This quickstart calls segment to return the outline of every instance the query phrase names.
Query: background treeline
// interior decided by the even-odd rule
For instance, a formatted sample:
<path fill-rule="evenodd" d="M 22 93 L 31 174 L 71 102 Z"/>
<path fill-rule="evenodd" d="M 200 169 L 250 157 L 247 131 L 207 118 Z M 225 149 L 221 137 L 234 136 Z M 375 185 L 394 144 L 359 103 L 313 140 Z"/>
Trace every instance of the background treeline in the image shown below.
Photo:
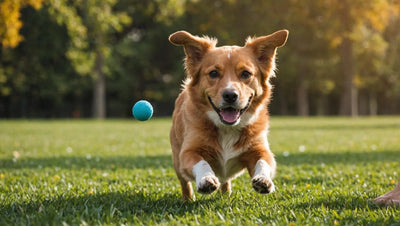
<path fill-rule="evenodd" d="M 129 117 L 132 104 L 139 99 L 148 99 L 153 103 L 156 115 L 168 115 L 172 112 L 174 101 L 180 90 L 180 84 L 184 76 L 182 61 L 184 54 L 182 48 L 172 46 L 167 39 L 170 34 L 178 30 L 186 30 L 194 34 L 218 37 L 219 45 L 243 45 L 247 36 L 262 36 L 283 28 L 290 29 L 288 44 L 278 51 L 279 72 L 272 82 L 275 88 L 270 110 L 272 114 L 293 115 L 353 115 L 400 114 L 400 0 L 280 0 L 255 0 L 251 1 L 229 0 L 34 0 L 1 0 L 0 7 L 0 118 L 31 117 L 49 118 L 62 117 Z"/>

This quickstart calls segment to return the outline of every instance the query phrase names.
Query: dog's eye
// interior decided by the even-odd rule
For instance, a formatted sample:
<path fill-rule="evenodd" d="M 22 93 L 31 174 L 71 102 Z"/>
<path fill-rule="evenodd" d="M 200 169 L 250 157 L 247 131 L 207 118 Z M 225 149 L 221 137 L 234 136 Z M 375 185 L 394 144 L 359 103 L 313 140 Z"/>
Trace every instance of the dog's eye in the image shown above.
<path fill-rule="evenodd" d="M 248 71 L 243 71 L 240 76 L 241 76 L 242 79 L 247 79 L 251 77 L 251 73 Z"/>
<path fill-rule="evenodd" d="M 219 75 L 218 71 L 214 70 L 209 73 L 210 78 L 218 78 L 219 76 Z"/>

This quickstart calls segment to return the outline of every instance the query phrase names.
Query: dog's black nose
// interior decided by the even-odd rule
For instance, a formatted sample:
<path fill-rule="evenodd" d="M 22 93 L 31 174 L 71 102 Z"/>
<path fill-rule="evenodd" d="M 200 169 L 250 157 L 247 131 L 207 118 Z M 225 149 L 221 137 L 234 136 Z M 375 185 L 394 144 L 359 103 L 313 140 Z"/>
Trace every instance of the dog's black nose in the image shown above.
<path fill-rule="evenodd" d="M 238 94 L 236 90 L 225 90 L 222 94 L 222 96 L 225 102 L 231 104 L 235 103 L 236 102 L 238 98 Z"/>

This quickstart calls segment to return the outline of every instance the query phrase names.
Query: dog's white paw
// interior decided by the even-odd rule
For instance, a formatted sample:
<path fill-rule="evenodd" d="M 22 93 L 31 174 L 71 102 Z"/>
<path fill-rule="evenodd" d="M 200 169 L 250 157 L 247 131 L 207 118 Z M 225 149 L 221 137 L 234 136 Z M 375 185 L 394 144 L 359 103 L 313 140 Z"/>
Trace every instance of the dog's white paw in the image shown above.
<path fill-rule="evenodd" d="M 196 185 L 198 193 L 209 194 L 213 192 L 219 188 L 220 184 L 220 183 L 217 177 L 210 175 L 208 176 L 206 176 L 202 177 L 198 184 Z"/>
<path fill-rule="evenodd" d="M 252 178 L 252 185 L 255 191 L 262 194 L 266 194 L 271 193 L 275 191 L 275 187 L 273 181 L 272 183 L 272 179 L 263 175 L 259 175 Z"/>

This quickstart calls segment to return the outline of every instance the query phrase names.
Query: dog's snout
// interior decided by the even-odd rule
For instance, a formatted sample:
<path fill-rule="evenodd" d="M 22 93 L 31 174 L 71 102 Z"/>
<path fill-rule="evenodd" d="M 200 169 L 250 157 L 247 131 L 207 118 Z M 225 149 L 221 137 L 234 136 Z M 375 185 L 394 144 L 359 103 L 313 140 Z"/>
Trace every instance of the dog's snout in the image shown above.
<path fill-rule="evenodd" d="M 223 100 L 227 103 L 232 104 L 236 102 L 238 98 L 238 96 L 239 96 L 237 91 L 232 89 L 228 89 L 230 90 L 225 90 L 222 94 Z"/>

